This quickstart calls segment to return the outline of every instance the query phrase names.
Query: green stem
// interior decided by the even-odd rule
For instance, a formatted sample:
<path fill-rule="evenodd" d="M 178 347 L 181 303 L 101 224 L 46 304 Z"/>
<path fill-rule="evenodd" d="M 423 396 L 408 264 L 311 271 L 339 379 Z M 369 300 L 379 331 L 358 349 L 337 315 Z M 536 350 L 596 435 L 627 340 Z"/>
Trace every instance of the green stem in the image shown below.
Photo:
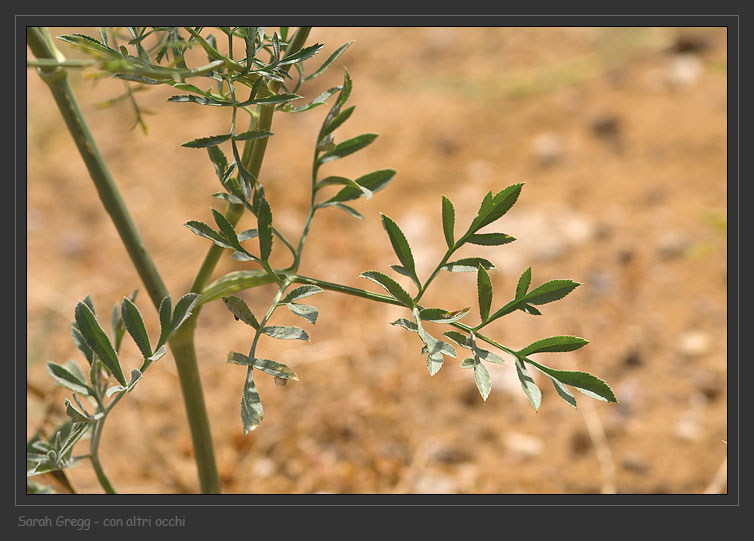
<path fill-rule="evenodd" d="M 168 292 L 128 211 L 81 112 L 74 94 L 67 80 L 66 71 L 58 67 L 40 67 L 38 72 L 50 89 L 69 130 L 87 167 L 104 206 L 110 216 L 156 309 Z M 170 344 L 177 366 L 194 446 L 201 491 L 212 493 L 219 492 L 219 481 L 203 394 L 192 343 L 190 350 L 180 336 L 170 340 Z M 64 57 L 55 47 L 46 29 L 28 27 L 27 32 L 27 41 L 34 55 L 41 58 L 52 58 L 64 62 Z"/>

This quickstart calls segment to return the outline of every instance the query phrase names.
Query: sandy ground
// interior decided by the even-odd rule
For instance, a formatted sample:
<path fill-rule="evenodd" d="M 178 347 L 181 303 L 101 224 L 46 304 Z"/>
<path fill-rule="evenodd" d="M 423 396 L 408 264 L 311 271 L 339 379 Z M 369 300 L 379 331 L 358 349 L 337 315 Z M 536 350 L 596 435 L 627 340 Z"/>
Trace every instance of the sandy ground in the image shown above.
<path fill-rule="evenodd" d="M 510 314 L 488 328 L 490 336 L 513 348 L 550 335 L 575 334 L 592 342 L 577 352 L 543 355 L 541 361 L 557 369 L 584 369 L 609 382 L 620 401 L 616 406 L 577 395 L 579 409 L 568 407 L 542 378 L 543 406 L 536 413 L 524 398 L 511 364 L 490 367 L 493 391 L 485 404 L 470 374 L 451 359 L 430 379 L 416 336 L 388 324 L 405 313 L 399 309 L 329 292 L 309 299 L 321 311 L 316 327 L 282 313 L 275 322 L 306 326 L 312 344 L 265 340 L 260 346 L 266 357 L 290 364 L 301 380 L 278 388 L 270 378 L 257 378 L 266 416 L 260 428 L 244 438 L 238 409 L 245 370 L 224 362 L 228 351 L 246 351 L 252 336 L 218 302 L 206 306 L 199 321 L 196 343 L 224 493 L 683 493 L 724 492 L 727 427 L 727 318 L 726 180 L 727 36 L 723 28 L 314 28 L 310 40 L 326 44 L 322 60 L 346 40 L 357 40 L 333 68 L 301 91 L 310 98 L 341 82 L 344 66 L 354 80 L 351 102 L 357 109 L 339 133 L 340 140 L 369 131 L 381 135 L 367 150 L 326 166 L 328 174 L 351 176 L 390 166 L 399 172 L 386 190 L 353 204 L 366 218 L 361 222 L 333 208 L 317 214 L 300 271 L 310 276 L 375 290 L 358 273 L 398 263 L 378 219 L 381 211 L 396 220 L 412 245 L 419 275 L 426 276 L 442 255 L 441 193 L 455 202 L 458 230 L 472 219 L 485 192 L 525 181 L 519 201 L 497 228 L 519 239 L 506 246 L 465 248 L 458 255 L 487 257 L 495 263 L 493 308 L 508 300 L 523 269 L 533 266 L 533 284 L 564 277 L 584 283 L 565 299 L 542 307 L 543 317 Z M 46 361 L 82 360 L 67 331 L 76 303 L 89 293 L 101 312 L 141 285 L 44 84 L 28 70 L 27 373 L 28 433 L 61 420 L 65 390 L 56 389 L 44 368 Z M 104 110 L 94 105 L 123 92 L 122 82 L 85 80 L 79 72 L 70 76 L 86 117 L 173 298 L 185 293 L 209 245 L 181 225 L 192 218 L 212 223 L 210 207 L 223 208 L 208 195 L 220 189 L 205 152 L 178 146 L 187 140 L 228 130 L 228 111 L 166 102 L 170 90 L 159 88 L 135 94 L 139 104 L 148 110 L 148 135 L 129 129 L 134 117 L 127 102 Z M 102 461 L 116 488 L 122 493 L 184 493 L 198 490 L 191 445 L 174 363 L 168 354 L 110 416 L 102 445 Z M 327 107 L 296 115 L 277 114 L 261 177 L 278 229 L 297 239 L 306 210 L 313 141 Z M 426 303 L 454 309 L 476 304 L 474 274 L 444 274 L 426 296 Z M 89 465 L 84 464 L 68 472 L 73 485 L 81 493 L 101 492 Z M 243 293 L 253 310 L 263 312 L 274 291 L 266 287 Z M 157 335 L 158 320 L 143 292 L 137 299 L 151 334 Z M 214 276 L 248 266 L 224 256 Z M 135 346 L 127 342 L 122 356 L 128 369 L 138 363 Z M 78 54 L 62 43 L 63 52 L 74 59 Z M 239 227 L 254 227 L 247 216 Z"/>

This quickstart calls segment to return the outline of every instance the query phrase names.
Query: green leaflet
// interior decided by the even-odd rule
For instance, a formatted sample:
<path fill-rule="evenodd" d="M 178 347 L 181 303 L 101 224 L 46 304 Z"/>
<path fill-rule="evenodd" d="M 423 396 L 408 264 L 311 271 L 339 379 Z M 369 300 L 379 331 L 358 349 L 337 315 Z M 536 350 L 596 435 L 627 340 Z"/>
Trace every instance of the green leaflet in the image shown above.
<path fill-rule="evenodd" d="M 453 312 L 438 308 L 427 308 L 420 310 L 420 316 L 422 321 L 429 321 L 437 323 L 446 324 L 457 322 L 467 315 L 471 310 L 470 306 Z"/>
<path fill-rule="evenodd" d="M 491 391 L 491 387 L 490 376 L 485 366 L 480 362 L 476 362 L 473 368 L 475 381 L 478 389 L 484 401 L 487 399 Z"/>
<path fill-rule="evenodd" d="M 389 169 L 375 171 L 354 180 L 360 187 L 365 188 L 374 193 L 384 188 L 394 177 L 396 171 Z M 350 201 L 361 197 L 365 194 L 362 189 L 358 189 L 351 186 L 346 186 L 339 191 L 336 195 L 323 202 L 320 206 L 323 206 L 332 203 Z"/>
<path fill-rule="evenodd" d="M 527 370 L 521 359 L 517 358 L 515 360 L 516 371 L 524 393 L 534 409 L 537 411 L 541 404 L 541 399 L 542 397 L 541 392 Z"/>
<path fill-rule="evenodd" d="M 396 282 L 391 278 L 377 271 L 365 271 L 360 274 L 360 277 L 366 278 L 376 283 L 385 289 L 388 293 L 405 306 L 412 309 L 414 305 L 411 296 Z"/>
<path fill-rule="evenodd" d="M 381 213 L 381 218 L 383 227 L 387 233 L 394 250 L 404 269 L 408 271 L 408 276 L 413 280 L 417 287 L 421 288 L 421 284 L 416 274 L 414 259 L 409 245 L 403 233 L 398 226 L 392 219 Z"/>
<path fill-rule="evenodd" d="M 291 379 L 297 381 L 299 380 L 298 376 L 285 364 L 266 359 L 254 359 L 251 363 L 247 356 L 237 352 L 229 352 L 226 362 L 246 366 L 250 365 L 268 374 L 284 379 Z"/>
<path fill-rule="evenodd" d="M 298 381 L 298 376 L 289 367 L 282 363 L 266 359 L 254 359 L 253 366 L 261 371 L 276 377 Z"/>
<path fill-rule="evenodd" d="M 138 309 L 132 301 L 124 296 L 121 306 L 121 315 L 126 329 L 133 339 L 145 359 L 151 357 L 153 353 L 149 341 L 149 337 L 141 315 Z"/>
<path fill-rule="evenodd" d="M 483 360 L 488 362 L 492 362 L 498 364 L 505 364 L 505 360 L 490 351 L 479 348 L 476 342 L 475 335 L 473 332 L 470 332 L 469 339 L 470 346 L 476 360 L 480 362 Z"/>
<path fill-rule="evenodd" d="M 403 318 L 396 320 L 390 324 L 399 327 L 401 327 L 411 332 L 418 332 L 418 328 L 417 324 L 413 321 Z"/>
<path fill-rule="evenodd" d="M 210 240 L 215 244 L 223 248 L 233 249 L 235 247 L 230 244 L 228 240 L 215 231 L 205 223 L 195 220 L 191 220 L 184 224 L 190 231 L 197 235 Z"/>
<path fill-rule="evenodd" d="M 312 109 L 325 103 L 327 99 L 342 88 L 340 86 L 336 86 L 329 89 L 325 91 L 315 98 L 310 102 L 302 106 L 298 107 L 293 107 L 287 106 L 281 110 L 290 113 L 295 113 L 304 112 Z"/>
<path fill-rule="evenodd" d="M 461 259 L 453 262 L 450 262 L 442 266 L 441 269 L 451 272 L 477 272 L 480 265 L 486 270 L 494 269 L 496 268 L 493 263 L 485 259 L 476 257 L 475 257 Z"/>
<path fill-rule="evenodd" d="M 259 202 L 259 208 L 257 213 L 260 254 L 263 261 L 267 261 L 270 256 L 273 239 L 272 234 L 272 214 L 269 204 L 266 199 L 261 198 Z"/>
<path fill-rule="evenodd" d="M 340 203 L 335 203 L 326 206 L 333 206 L 340 209 L 344 211 L 353 217 L 359 219 L 363 219 L 363 215 L 353 208 L 344 204 Z"/>
<path fill-rule="evenodd" d="M 212 147 L 218 145 L 223 142 L 227 141 L 231 138 L 231 134 L 221 134 L 223 135 L 218 135 L 199 138 L 192 140 L 182 144 L 181 146 L 191 148 L 205 148 Z"/>
<path fill-rule="evenodd" d="M 287 304 L 324 291 L 318 286 L 309 284 L 297 287 L 289 292 L 284 299 L 280 301 L 280 304 Z"/>
<path fill-rule="evenodd" d="M 519 183 L 507 187 L 493 197 L 490 191 L 484 199 L 477 215 L 473 221 L 469 229 L 469 233 L 474 233 L 483 227 L 495 221 L 504 215 L 513 205 L 516 201 L 520 193 L 523 183 Z"/>
<path fill-rule="evenodd" d="M 455 211 L 452 203 L 444 194 L 442 197 L 442 221 L 444 234 L 448 248 L 452 249 L 455 244 L 454 237 Z"/>
<path fill-rule="evenodd" d="M 47 371 L 58 384 L 68 389 L 85 396 L 94 395 L 93 389 L 88 386 L 83 379 L 64 366 L 59 365 L 52 362 L 47 362 Z"/>
<path fill-rule="evenodd" d="M 170 334 L 179 328 L 182 323 L 190 316 L 192 311 L 198 300 L 198 294 L 194 293 L 188 293 L 181 298 L 176 304 L 171 323 L 171 327 Z"/>
<path fill-rule="evenodd" d="M 64 35 L 58 36 L 58 39 L 80 48 L 94 54 L 96 56 L 101 58 L 118 59 L 122 59 L 123 55 L 95 39 L 83 34 L 73 34 L 71 35 Z"/>
<path fill-rule="evenodd" d="M 577 371 L 566 371 L 558 370 L 547 367 L 525 358 L 524 360 L 541 371 L 564 384 L 570 385 L 589 397 L 606 402 L 618 402 L 610 387 L 604 381 L 589 373 Z"/>
<path fill-rule="evenodd" d="M 347 69 L 344 67 L 344 79 L 343 88 L 340 93 L 336 105 L 341 108 L 347 101 L 350 96 L 352 89 L 352 81 L 349 74 Z"/>
<path fill-rule="evenodd" d="M 477 275 L 477 283 L 479 307 L 481 322 L 486 322 L 489 317 L 492 299 L 492 285 L 489 276 L 483 266 L 480 264 Z"/>
<path fill-rule="evenodd" d="M 243 299 L 237 296 L 232 295 L 227 297 L 222 298 L 223 302 L 228 309 L 232 313 L 236 320 L 240 320 L 257 330 L 259 329 L 259 324 L 255 317 Z"/>
<path fill-rule="evenodd" d="M 373 194 L 372 191 L 353 180 L 345 177 L 335 176 L 329 176 L 317 183 L 316 188 L 318 190 L 322 187 L 330 185 L 343 185 L 350 186 L 362 192 L 367 200 L 371 198 Z"/>
<path fill-rule="evenodd" d="M 413 313 L 417 327 L 417 331 L 425 347 L 427 355 L 427 366 L 430 376 L 435 375 L 441 368 L 444 360 L 444 356 L 456 357 L 456 353 L 453 347 L 449 344 L 435 338 L 425 331 L 421 323 L 421 318 L 418 309 L 414 306 Z"/>
<path fill-rule="evenodd" d="M 258 427 L 264 417 L 264 413 L 260 398 L 253 378 L 253 369 L 250 365 L 247 370 L 247 374 L 243 390 L 241 405 L 241 415 L 244 435 Z"/>
<path fill-rule="evenodd" d="M 91 364 L 93 360 L 94 353 L 87 343 L 83 336 L 78 328 L 78 325 L 73 321 L 70 326 L 72 338 L 74 342 L 78 349 L 82 352 L 89 363 Z"/>
<path fill-rule="evenodd" d="M 112 333 L 116 354 L 119 353 L 123 337 L 126 331 L 126 328 L 121 315 L 121 305 L 116 302 L 113 307 L 111 315 L 111 321 Z M 133 303 L 138 292 L 138 289 L 133 291 L 133 292 L 129 298 Z"/>
<path fill-rule="evenodd" d="M 523 298 L 525 295 L 531 282 L 531 267 L 528 267 L 521 275 L 518 282 L 516 290 L 515 298 L 518 299 Z"/>
<path fill-rule="evenodd" d="M 293 313 L 298 316 L 306 320 L 312 324 L 316 324 L 318 316 L 318 309 L 315 307 L 310 305 L 294 303 L 287 303 L 285 306 Z"/>
<path fill-rule="evenodd" d="M 323 154 L 318 160 L 321 165 L 347 156 L 364 148 L 373 142 L 378 136 L 378 134 L 363 134 L 344 141 L 336 145 L 334 149 Z"/>
<path fill-rule="evenodd" d="M 545 283 L 536 288 L 524 296 L 523 298 L 527 300 L 529 304 L 540 305 L 555 301 L 564 297 L 574 289 L 580 285 L 580 284 L 571 280 L 553 280 Z"/>
<path fill-rule="evenodd" d="M 241 198 L 229 193 L 223 192 L 216 192 L 211 195 L 216 199 L 221 199 L 224 201 L 233 205 L 243 205 L 243 201 Z"/>
<path fill-rule="evenodd" d="M 166 296 L 160 303 L 159 312 L 159 316 L 161 328 L 160 336 L 158 342 L 158 347 L 166 343 L 170 332 L 170 324 L 172 316 L 172 305 L 170 296 Z"/>
<path fill-rule="evenodd" d="M 269 137 L 273 135 L 273 133 L 265 130 L 250 130 L 234 136 L 235 141 L 242 141 L 263 138 Z"/>
<path fill-rule="evenodd" d="M 320 67 L 311 74 L 305 77 L 304 76 L 304 81 L 307 81 L 317 77 L 326 71 L 353 42 L 353 40 L 347 42 L 341 46 L 333 53 L 328 58 Z"/>
<path fill-rule="evenodd" d="M 577 405 L 574 395 L 568 388 L 563 384 L 553 377 L 548 375 L 559 396 L 568 404 L 576 409 Z"/>
<path fill-rule="evenodd" d="M 296 339 L 310 341 L 308 334 L 303 329 L 293 326 L 280 326 L 274 325 L 264 327 L 259 331 L 262 333 L 277 339 Z"/>
<path fill-rule="evenodd" d="M 116 353 L 109 339 L 98 323 L 94 314 L 88 305 L 84 302 L 79 302 L 76 307 L 75 312 L 76 324 L 87 344 L 98 356 L 106 368 L 121 384 L 127 385 Z"/>
<path fill-rule="evenodd" d="M 524 357 L 535 353 L 548 352 L 566 352 L 578 349 L 589 343 L 589 341 L 580 337 L 570 336 L 554 336 L 533 342 L 524 348 L 518 351 L 519 356 Z"/>
<path fill-rule="evenodd" d="M 240 250 L 241 248 L 237 235 L 233 226 L 223 214 L 212 208 L 211 210 L 214 219 L 219 228 L 219 229 L 222 234 L 228 241 L 232 247 Z"/>
<path fill-rule="evenodd" d="M 321 140 L 331 133 L 340 126 L 350 117 L 354 110 L 356 106 L 351 106 L 336 114 L 323 128 L 321 134 Z"/>
<path fill-rule="evenodd" d="M 517 240 L 513 237 L 503 233 L 489 233 L 481 234 L 477 233 L 471 235 L 467 238 L 467 242 L 477 245 L 493 246 L 506 244 Z"/>

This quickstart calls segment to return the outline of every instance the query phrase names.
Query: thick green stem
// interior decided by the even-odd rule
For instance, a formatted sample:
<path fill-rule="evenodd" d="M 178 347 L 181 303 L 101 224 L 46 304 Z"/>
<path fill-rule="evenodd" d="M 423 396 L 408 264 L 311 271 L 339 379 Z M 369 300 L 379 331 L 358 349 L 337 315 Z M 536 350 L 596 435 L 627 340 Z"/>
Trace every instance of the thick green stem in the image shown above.
<path fill-rule="evenodd" d="M 57 67 L 38 68 L 40 76 L 48 85 L 92 178 L 104 207 L 110 216 L 156 309 L 168 292 L 124 203 L 86 123 L 67 79 L 65 70 Z M 177 366 L 194 446 L 201 491 L 207 493 L 219 493 L 219 483 L 208 419 L 206 412 L 201 384 L 192 343 L 189 349 L 181 336 L 171 340 L 170 344 Z M 34 55 L 40 58 L 53 58 L 60 61 L 66 60 L 55 47 L 45 29 L 29 27 L 27 31 L 27 41 Z"/>

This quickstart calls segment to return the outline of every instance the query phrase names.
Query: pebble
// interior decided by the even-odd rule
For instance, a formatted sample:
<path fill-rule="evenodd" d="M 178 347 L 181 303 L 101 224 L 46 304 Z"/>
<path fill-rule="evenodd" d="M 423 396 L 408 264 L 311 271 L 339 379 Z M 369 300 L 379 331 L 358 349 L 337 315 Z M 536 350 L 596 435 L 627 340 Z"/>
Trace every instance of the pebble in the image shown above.
<path fill-rule="evenodd" d="M 539 456 L 542 452 L 544 448 L 544 443 L 539 438 L 519 432 L 509 432 L 505 437 L 505 444 L 508 450 L 514 453 L 519 454 L 527 458 L 533 458 Z"/>
<path fill-rule="evenodd" d="M 452 494 L 458 492 L 458 485 L 454 479 L 447 475 L 439 473 L 433 473 L 429 472 L 421 475 L 415 482 L 413 488 L 413 493 L 426 494 Z"/>
<path fill-rule="evenodd" d="M 656 247 L 658 255 L 665 259 L 670 259 L 682 256 L 691 245 L 692 243 L 690 239 L 685 235 L 681 233 L 673 231 L 669 231 L 662 235 L 657 242 Z"/>
<path fill-rule="evenodd" d="M 674 434 L 679 440 L 694 441 L 699 440 L 702 434 L 702 428 L 697 413 L 693 408 L 684 413 L 676 423 L 674 427 Z"/>
<path fill-rule="evenodd" d="M 543 133 L 536 136 L 532 142 L 532 153 L 535 159 L 540 166 L 549 166 L 561 160 L 564 156 L 564 146 L 560 137 L 552 133 Z"/>
<path fill-rule="evenodd" d="M 644 457 L 638 454 L 633 453 L 626 456 L 621 462 L 621 467 L 629 471 L 641 474 L 645 474 L 650 470 L 651 466 Z"/>
<path fill-rule="evenodd" d="M 706 332 L 702 330 L 689 330 L 680 335 L 677 342 L 677 350 L 679 354 L 688 359 L 693 359 L 701 357 L 710 351 L 712 343 L 710 335 Z"/>
<path fill-rule="evenodd" d="M 672 60 L 665 74 L 665 80 L 669 87 L 675 90 L 681 90 L 689 88 L 698 82 L 703 72 L 703 66 L 701 61 L 696 55 L 684 53 L 676 55 Z"/>

